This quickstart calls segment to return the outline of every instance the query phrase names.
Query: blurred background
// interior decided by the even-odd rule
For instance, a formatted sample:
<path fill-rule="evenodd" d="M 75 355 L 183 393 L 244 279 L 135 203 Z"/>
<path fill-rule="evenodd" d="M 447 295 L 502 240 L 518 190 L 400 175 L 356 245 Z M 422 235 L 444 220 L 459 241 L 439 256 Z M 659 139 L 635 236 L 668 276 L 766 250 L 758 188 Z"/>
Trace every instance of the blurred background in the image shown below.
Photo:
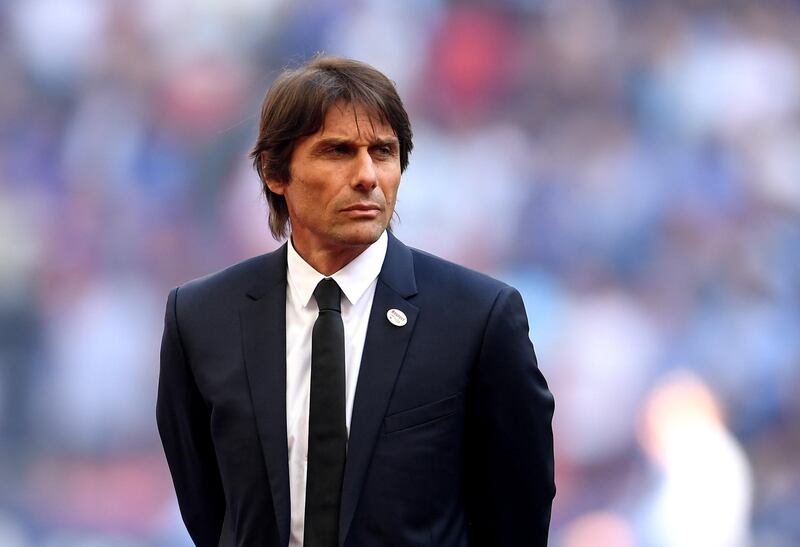
<path fill-rule="evenodd" d="M 258 180 L 248 160 L 262 97 L 282 67 L 296 65 L 320 50 L 368 61 L 395 80 L 412 118 L 416 145 L 400 190 L 396 232 L 405 242 L 506 280 L 524 293 L 538 358 L 556 396 L 557 485 L 550 545 L 568 547 L 779 547 L 800 545 L 800 31 L 800 4 L 789 1 L 685 0 L 448 1 L 282 0 L 1 0 L 0 13 L 0 547 L 176 547 L 188 545 L 155 427 L 154 411 L 160 338 L 167 291 L 177 284 L 278 246 L 269 235 Z"/>

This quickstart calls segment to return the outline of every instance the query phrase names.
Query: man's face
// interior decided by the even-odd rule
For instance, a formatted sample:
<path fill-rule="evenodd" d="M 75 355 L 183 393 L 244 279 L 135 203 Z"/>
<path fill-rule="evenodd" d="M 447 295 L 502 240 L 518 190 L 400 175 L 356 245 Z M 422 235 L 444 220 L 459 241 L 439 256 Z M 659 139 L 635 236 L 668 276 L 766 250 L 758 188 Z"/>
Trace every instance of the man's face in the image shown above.
<path fill-rule="evenodd" d="M 292 226 L 292 240 L 295 247 L 304 258 L 317 253 L 345 251 L 360 247 L 364 248 L 376 241 L 386 228 L 393 214 L 400 177 L 399 142 L 392 128 L 360 107 L 353 107 L 350 103 L 337 102 L 327 111 L 322 129 L 311 135 L 300 139 L 295 145 L 290 164 L 290 181 L 286 183 L 268 181 L 270 190 L 285 197 Z"/>

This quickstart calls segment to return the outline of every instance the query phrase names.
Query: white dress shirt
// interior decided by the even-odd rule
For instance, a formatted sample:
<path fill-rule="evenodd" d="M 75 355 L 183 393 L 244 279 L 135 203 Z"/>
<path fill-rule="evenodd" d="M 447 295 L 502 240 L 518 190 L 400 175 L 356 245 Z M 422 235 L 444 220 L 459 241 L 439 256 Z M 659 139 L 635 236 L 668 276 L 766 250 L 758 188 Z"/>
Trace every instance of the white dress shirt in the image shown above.
<path fill-rule="evenodd" d="M 303 543 L 308 442 L 308 425 L 310 390 L 312 329 L 318 315 L 318 307 L 312 293 L 320 280 L 326 277 L 314 269 L 298 254 L 290 240 L 288 244 L 286 310 L 286 407 L 288 442 L 289 477 L 291 508 L 291 521 L 289 547 L 302 547 Z M 369 318 L 379 274 L 386 254 L 388 235 L 384 232 L 379 239 L 343 268 L 330 276 L 336 281 L 343 293 L 341 308 L 345 338 L 346 424 L 349 437 L 353 403 Z"/>

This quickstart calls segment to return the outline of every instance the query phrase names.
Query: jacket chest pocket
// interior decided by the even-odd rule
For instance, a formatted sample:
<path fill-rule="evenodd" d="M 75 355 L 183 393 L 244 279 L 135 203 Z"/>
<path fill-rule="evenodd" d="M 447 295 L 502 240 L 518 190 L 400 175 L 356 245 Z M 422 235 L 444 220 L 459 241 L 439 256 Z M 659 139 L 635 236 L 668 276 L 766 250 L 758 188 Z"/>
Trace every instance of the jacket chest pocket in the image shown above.
<path fill-rule="evenodd" d="M 460 392 L 439 400 L 409 409 L 387 415 L 384 419 L 383 433 L 386 435 L 406 430 L 414 427 L 421 426 L 443 419 L 457 412 L 463 405 L 463 394 Z"/>

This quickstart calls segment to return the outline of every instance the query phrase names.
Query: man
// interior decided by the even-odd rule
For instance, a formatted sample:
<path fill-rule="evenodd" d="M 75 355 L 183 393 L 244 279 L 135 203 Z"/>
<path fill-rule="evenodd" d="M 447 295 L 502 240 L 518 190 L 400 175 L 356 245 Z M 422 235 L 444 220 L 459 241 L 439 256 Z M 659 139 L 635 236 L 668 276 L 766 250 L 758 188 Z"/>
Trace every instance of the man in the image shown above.
<path fill-rule="evenodd" d="M 270 227 L 274 237 L 292 236 L 282 248 L 173 289 L 168 299 L 162 348 L 157 413 L 159 429 L 186 527 L 197 546 L 366 547 L 389 546 L 546 546 L 554 488 L 551 420 L 554 403 L 536 363 L 523 304 L 517 291 L 495 280 L 402 245 L 389 231 L 401 175 L 412 147 L 409 119 L 392 83 L 372 66 L 346 59 L 319 56 L 301 68 L 283 73 L 268 93 L 262 109 L 258 139 L 252 155 L 270 207 Z"/>

